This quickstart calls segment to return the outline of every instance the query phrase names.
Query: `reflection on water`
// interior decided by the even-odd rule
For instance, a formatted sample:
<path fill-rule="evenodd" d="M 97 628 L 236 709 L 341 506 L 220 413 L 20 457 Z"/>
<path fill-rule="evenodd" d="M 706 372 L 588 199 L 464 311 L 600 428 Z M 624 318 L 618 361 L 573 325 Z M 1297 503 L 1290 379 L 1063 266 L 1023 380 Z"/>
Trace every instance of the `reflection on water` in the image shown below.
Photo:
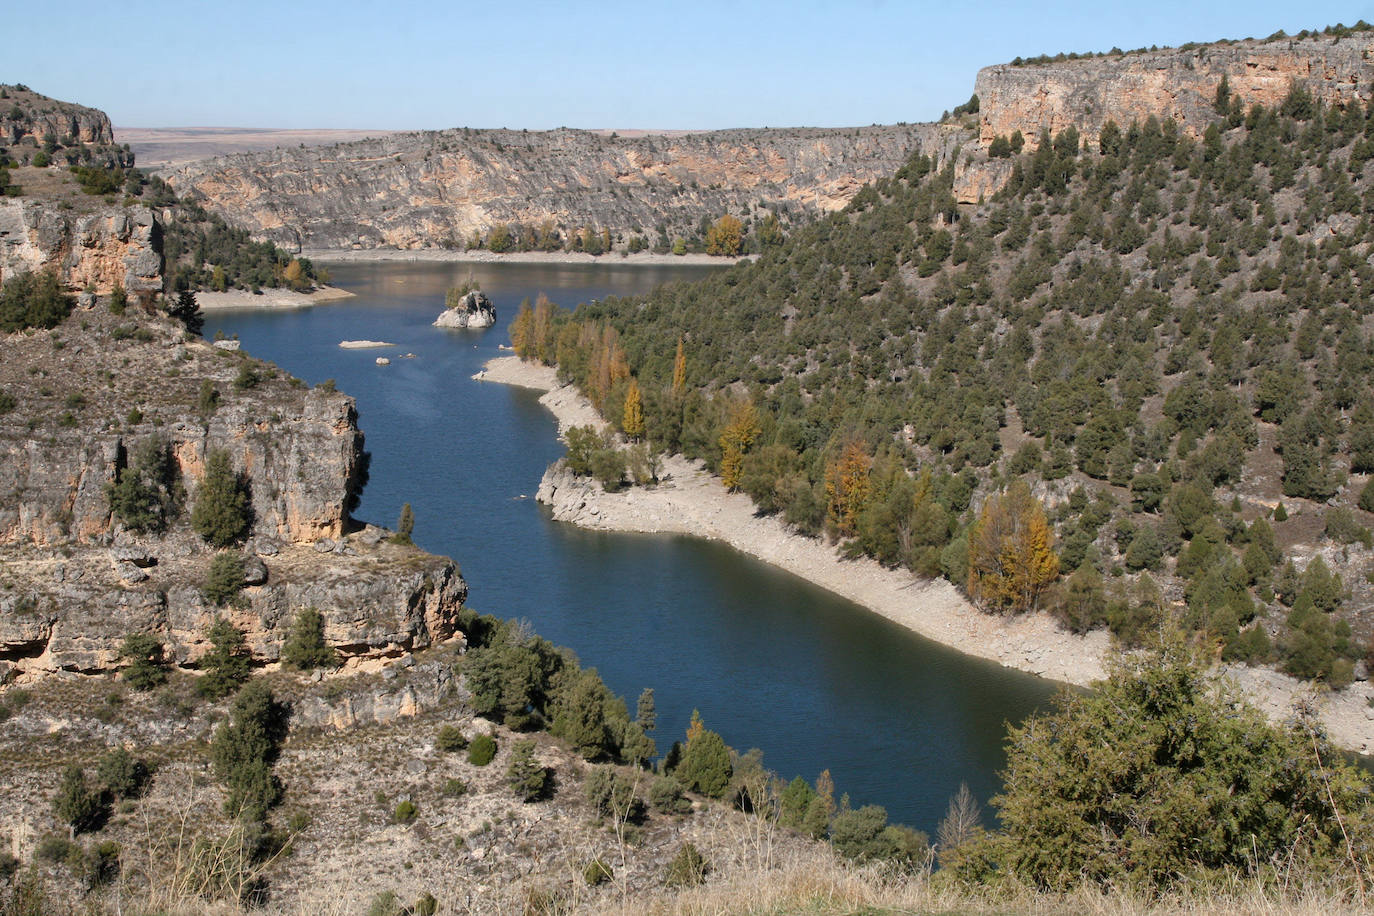
<path fill-rule="evenodd" d="M 711 268 L 491 264 L 361 263 L 330 265 L 334 283 L 358 294 L 356 299 L 297 312 L 211 313 L 205 331 L 239 335 L 248 351 L 314 383 L 330 378 L 357 400 L 373 468 L 358 517 L 393 526 L 404 501 L 415 505 L 415 540 L 426 549 L 456 558 L 470 583 L 472 607 L 504 617 L 526 617 L 541 635 L 571 648 L 631 703 L 645 685 L 656 689 L 660 751 L 682 735 L 694 708 L 735 747 L 763 749 L 766 763 L 787 778 L 800 774 L 812 780 L 826 767 L 855 804 L 884 804 L 894 819 L 931 831 L 962 780 L 983 800 L 997 790 L 1006 720 L 1018 721 L 1048 699 L 1052 686 L 930 643 L 840 598 L 718 544 L 677 537 L 589 532 L 551 521 L 532 498 L 543 469 L 561 454 L 554 423 L 533 392 L 470 380 L 497 349 L 521 299 L 544 292 L 561 304 L 647 291 L 659 283 L 698 277 Z M 477 332 L 432 328 L 446 289 L 472 275 L 493 299 L 498 312 L 497 328 Z M 378 339 L 398 344 L 394 350 L 341 351 L 342 339 Z M 377 355 L 391 356 L 390 366 L 376 367 Z"/>

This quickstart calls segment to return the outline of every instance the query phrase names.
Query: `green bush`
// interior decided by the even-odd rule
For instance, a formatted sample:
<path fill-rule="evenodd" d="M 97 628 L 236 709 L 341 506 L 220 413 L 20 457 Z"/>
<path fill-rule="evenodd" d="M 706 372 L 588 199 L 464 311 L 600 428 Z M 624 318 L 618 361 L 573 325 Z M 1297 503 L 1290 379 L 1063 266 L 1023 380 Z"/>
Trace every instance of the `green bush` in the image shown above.
<path fill-rule="evenodd" d="M 221 449 L 211 449 L 207 456 L 205 473 L 196 496 L 196 502 L 191 515 L 192 526 L 197 533 L 212 545 L 223 548 L 232 546 L 247 536 L 251 527 L 252 515 L 246 484 L 233 469 L 228 452 Z"/>
<path fill-rule="evenodd" d="M 228 788 L 225 806 L 226 813 L 249 822 L 262 821 L 270 809 L 280 800 L 282 788 L 271 769 L 286 734 L 288 709 L 277 701 L 265 683 L 255 680 L 246 685 L 233 700 L 229 718 L 216 729 L 211 744 L 210 753 L 216 775 Z"/>
<path fill-rule="evenodd" d="M 492 735 L 478 735 L 469 745 L 467 758 L 468 762 L 476 766 L 487 766 L 494 758 L 497 751 L 497 743 Z"/>
<path fill-rule="evenodd" d="M 730 784 L 732 769 L 728 748 L 721 736 L 713 731 L 705 730 L 685 744 L 681 760 L 674 774 L 687 789 L 715 798 L 721 797 Z"/>
<path fill-rule="evenodd" d="M 223 617 L 216 619 L 206 634 L 212 647 L 200 660 L 200 665 L 205 673 L 197 681 L 196 688 L 201 695 L 211 699 L 219 699 L 233 693 L 249 678 L 251 671 L 251 652 L 247 645 L 243 632 Z"/>
<path fill-rule="evenodd" d="M 244 559 L 239 553 L 232 551 L 224 551 L 215 555 L 210 564 L 205 585 L 202 590 L 205 600 L 217 606 L 223 606 L 234 601 L 244 586 Z"/>
<path fill-rule="evenodd" d="M 409 800 L 402 800 L 394 809 L 392 813 L 392 819 L 393 823 L 402 824 L 408 824 L 414 821 L 418 814 L 418 810 L 415 804 Z"/>
<path fill-rule="evenodd" d="M 1316 870 L 1343 867 L 1346 848 L 1339 811 L 1348 823 L 1368 824 L 1370 779 L 1342 760 L 1306 723 L 1271 726 L 1260 712 L 1228 694 L 1224 685 L 1209 679 L 1180 639 L 1166 641 L 1147 653 L 1117 658 L 1106 681 L 1092 694 L 1061 694 L 1055 710 L 1012 728 L 1004 792 L 993 799 L 1002 830 L 983 839 L 984 855 L 967 857 L 969 861 L 997 861 L 1005 872 L 1037 888 L 1068 889 L 1085 881 L 1114 886 L 1160 887 L 1179 875 L 1210 871 L 1251 874 L 1273 862 L 1303 861 Z"/>
<path fill-rule="evenodd" d="M 436 745 L 439 750 L 450 753 L 461 751 L 468 747 L 468 740 L 459 727 L 447 724 L 440 728 L 436 740 Z"/>
<path fill-rule="evenodd" d="M 456 778 L 448 778 L 443 784 L 441 788 L 441 793 L 447 797 L 459 797 L 465 794 L 468 790 L 468 786 L 463 780 Z"/>
<path fill-rule="evenodd" d="M 594 769 L 588 776 L 584 784 L 585 797 L 600 817 L 631 823 L 641 823 L 645 814 L 645 803 L 637 794 L 635 781 L 625 776 L 612 766 L 602 766 Z M 676 781 L 669 779 L 670 784 L 676 785 Z M 677 797 L 681 798 L 680 786 Z"/>
<path fill-rule="evenodd" d="M 1364 511 L 1374 513 L 1374 478 L 1371 478 L 1364 486 L 1359 495 L 1357 503 L 1358 507 Z"/>
<path fill-rule="evenodd" d="M 326 644 L 324 636 L 324 620 L 320 612 L 314 607 L 306 607 L 298 611 L 281 651 L 281 660 L 286 667 L 301 671 L 336 667 L 338 663 L 337 654 L 334 649 Z"/>
<path fill-rule="evenodd" d="M 587 863 L 582 872 L 584 881 L 588 886 L 596 887 L 612 879 L 612 870 L 602 859 L 598 858 Z"/>
<path fill-rule="evenodd" d="M 670 863 L 665 878 L 665 884 L 670 887 L 687 887 L 701 884 L 710 869 L 709 864 L 695 845 L 686 841 Z"/>
<path fill-rule="evenodd" d="M 516 795 L 526 803 L 537 800 L 545 796 L 551 784 L 551 772 L 536 761 L 535 754 L 536 746 L 534 741 L 529 739 L 516 742 L 511 749 L 510 760 L 506 774 L 507 783 Z"/>
<path fill-rule="evenodd" d="M 674 778 L 670 776 L 657 776 L 651 782 L 649 788 L 649 803 L 655 809 L 665 813 L 680 814 L 689 812 L 692 807 L 691 801 L 685 796 L 682 785 Z"/>
<path fill-rule="evenodd" d="M 138 443 L 125 466 L 118 468 L 114 482 L 106 486 L 106 495 L 113 515 L 134 532 L 163 532 L 179 510 L 183 496 L 179 474 L 168 443 L 161 436 L 150 436 Z"/>
<path fill-rule="evenodd" d="M 142 633 L 134 633 L 125 637 L 119 650 L 119 657 L 129 662 L 128 666 L 122 671 L 122 677 L 133 688 L 139 690 L 148 690 L 165 682 L 167 678 L 166 662 L 164 658 L 162 642 L 150 634 Z"/>
<path fill-rule="evenodd" d="M 75 303 L 73 297 L 66 293 L 54 271 L 18 273 L 7 278 L 0 287 L 0 331 L 13 332 L 33 327 L 47 329 L 55 327 L 69 315 Z"/>
<path fill-rule="evenodd" d="M 109 814 L 109 803 L 103 792 L 89 783 L 84 770 L 76 766 L 68 766 L 63 770 L 58 790 L 53 802 L 53 811 L 60 821 L 70 825 L 74 834 L 97 829 L 103 825 Z"/>
<path fill-rule="evenodd" d="M 97 781 L 117 800 L 133 799 L 141 795 L 148 782 L 150 775 L 147 765 L 142 759 L 133 756 L 122 746 L 104 754 L 97 763 L 96 771 Z"/>

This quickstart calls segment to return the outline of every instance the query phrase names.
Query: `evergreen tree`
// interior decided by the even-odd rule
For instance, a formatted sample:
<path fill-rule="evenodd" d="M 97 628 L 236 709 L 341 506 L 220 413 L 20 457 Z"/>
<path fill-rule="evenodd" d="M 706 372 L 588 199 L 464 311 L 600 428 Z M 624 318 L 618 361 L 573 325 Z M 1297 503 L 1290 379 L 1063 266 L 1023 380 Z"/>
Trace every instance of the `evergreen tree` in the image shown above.
<path fill-rule="evenodd" d="M 54 813 L 60 821 L 67 824 L 72 835 L 99 828 L 108 816 L 108 804 L 102 792 L 90 784 L 84 771 L 78 766 L 68 766 L 63 770 L 59 787 L 53 802 Z"/>
<path fill-rule="evenodd" d="M 413 545 L 412 534 L 414 527 L 414 513 L 409 502 L 403 504 L 397 523 L 397 530 L 390 540 L 394 543 L 404 545 Z"/>
<path fill-rule="evenodd" d="M 196 502 L 191 515 L 192 526 L 199 535 L 215 547 L 230 547 L 248 536 L 251 526 L 251 510 L 245 483 L 233 469 L 228 451 L 211 448 L 206 459 L 206 471 L 196 495 Z"/>
<path fill-rule="evenodd" d="M 327 645 L 324 635 L 324 620 L 320 612 L 314 607 L 305 607 L 298 611 L 281 651 L 282 662 L 287 667 L 301 671 L 306 671 L 337 666 L 336 651 Z"/>
<path fill-rule="evenodd" d="M 120 658 L 130 662 L 121 675 L 135 690 L 148 690 L 165 682 L 167 678 L 167 674 L 162 642 L 150 634 L 144 633 L 133 633 L 125 637 L 119 651 Z"/>
<path fill-rule="evenodd" d="M 251 671 L 251 653 L 247 646 L 243 632 L 223 617 L 216 619 L 206 635 L 213 647 L 200 659 L 200 664 L 205 673 L 197 682 L 197 691 L 210 699 L 219 699 L 232 693 L 249 678 Z"/>
<path fill-rule="evenodd" d="M 259 680 L 251 682 L 234 698 L 229 717 L 217 728 L 211 742 L 210 753 L 216 776 L 227 785 L 226 813 L 246 821 L 262 821 L 270 809 L 280 800 L 282 788 L 272 769 L 287 731 L 288 709 L 277 701 L 265 683 Z"/>
<path fill-rule="evenodd" d="M 549 770 L 537 762 L 534 755 L 536 747 L 534 741 L 526 739 L 516 742 L 511 749 L 511 758 L 506 774 L 507 782 L 518 798 L 527 803 L 541 799 L 547 791 L 550 780 Z"/>
<path fill-rule="evenodd" d="M 657 718 L 654 689 L 646 686 L 637 699 L 635 722 L 646 732 L 653 731 L 656 727 Z"/>
<path fill-rule="evenodd" d="M 186 289 L 177 294 L 175 299 L 168 303 L 166 310 L 169 317 L 182 322 L 188 333 L 197 336 L 201 336 L 204 324 L 204 317 L 194 293 Z"/>

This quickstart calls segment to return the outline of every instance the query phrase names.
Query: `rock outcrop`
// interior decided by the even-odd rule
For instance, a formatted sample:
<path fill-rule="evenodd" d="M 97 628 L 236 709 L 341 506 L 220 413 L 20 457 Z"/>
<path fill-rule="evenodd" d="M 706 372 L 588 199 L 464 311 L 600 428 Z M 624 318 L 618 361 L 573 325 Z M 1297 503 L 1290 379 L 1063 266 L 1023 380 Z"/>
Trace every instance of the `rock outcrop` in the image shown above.
<path fill-rule="evenodd" d="M 50 98 L 18 85 L 1 86 L 5 96 L 0 101 L 0 145 L 18 145 L 27 141 L 39 145 L 48 140 L 65 145 L 81 144 L 110 145 L 114 143 L 113 130 L 108 116 L 101 110 Z"/>
<path fill-rule="evenodd" d="M 402 134 L 327 147 L 276 150 L 209 160 L 168 172 L 165 177 L 178 191 L 257 235 L 289 248 L 420 248 L 463 243 L 474 233 L 486 234 L 497 223 L 538 229 L 546 222 L 566 234 L 584 226 L 653 238 L 660 224 L 669 236 L 685 236 L 698 229 L 700 221 L 770 205 L 812 212 L 839 209 L 868 181 L 892 174 L 916 148 L 943 157 L 961 138 L 959 129 L 935 124 L 836 129 L 766 129 L 625 137 L 562 128 L 548 132 L 464 129 Z"/>
<path fill-rule="evenodd" d="M 208 647 L 205 634 L 216 616 L 225 615 L 245 632 L 256 663 L 275 661 L 297 611 L 312 606 L 324 615 L 326 640 L 354 663 L 397 656 L 454 636 L 467 588 L 453 561 L 387 542 L 379 528 L 362 528 L 348 516 L 366 477 L 366 458 L 353 400 L 329 388 L 310 388 L 241 353 L 186 339 L 179 325 L 132 306 L 120 317 L 101 306 L 79 310 L 51 334 L 6 336 L 0 390 L 23 395 L 0 419 L 0 680 L 60 671 L 89 673 L 117 666 L 119 645 L 130 632 L 154 633 L 164 643 L 169 661 L 193 666 Z M 251 500 L 251 528 L 244 544 L 244 588 L 228 607 L 215 607 L 203 594 L 214 552 L 189 525 L 211 450 L 225 450 Z M 171 458 L 171 491 L 184 494 L 165 531 L 134 531 L 111 512 L 110 487 L 151 440 L 160 443 Z"/>
<path fill-rule="evenodd" d="M 42 201 L 18 198 L 0 199 L 0 281 L 12 274 L 35 270 L 52 270 L 72 289 L 92 288 L 103 294 L 122 284 L 132 294 L 161 291 L 163 283 L 159 228 L 151 211 L 144 207 L 102 207 L 91 213 L 76 213 Z"/>
<path fill-rule="evenodd" d="M 435 327 L 478 329 L 489 327 L 495 323 L 496 315 L 494 307 L 487 295 L 479 290 L 472 290 L 463 295 L 454 307 L 446 308 L 433 323 Z"/>
<path fill-rule="evenodd" d="M 1256 103 L 1268 107 L 1280 105 L 1296 85 L 1328 105 L 1374 99 L 1374 32 L 1362 31 L 1338 37 L 1333 35 L 1225 42 L 1082 58 L 990 66 L 979 71 L 974 88 L 979 99 L 978 144 L 958 163 L 954 191 L 960 203 L 975 203 L 1002 188 L 1012 173 L 1010 161 L 989 159 L 985 153 L 994 139 L 1021 132 L 1030 151 L 1037 147 L 1042 130 L 1055 134 L 1073 126 L 1090 146 L 1096 143 L 1103 126 L 1110 120 L 1122 128 L 1152 117 L 1177 122 L 1182 133 L 1197 138 L 1217 117 L 1217 90 L 1225 78 L 1230 94 L 1245 108 Z"/>

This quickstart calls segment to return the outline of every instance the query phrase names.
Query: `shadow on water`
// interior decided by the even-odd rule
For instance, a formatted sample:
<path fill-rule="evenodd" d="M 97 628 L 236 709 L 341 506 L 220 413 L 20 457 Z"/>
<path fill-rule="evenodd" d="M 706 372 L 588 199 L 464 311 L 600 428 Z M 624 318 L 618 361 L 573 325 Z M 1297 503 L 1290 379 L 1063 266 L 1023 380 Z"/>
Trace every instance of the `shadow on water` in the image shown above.
<path fill-rule="evenodd" d="M 458 559 L 470 584 L 472 607 L 498 616 L 527 618 L 541 635 L 571 648 L 632 705 L 643 686 L 656 689 L 661 752 L 682 735 L 694 708 L 736 748 L 761 747 L 767 764 L 785 776 L 815 777 L 826 767 L 855 804 L 882 803 L 894 819 L 931 831 L 962 780 L 984 801 L 998 789 L 1006 721 L 1018 721 L 1047 702 L 1055 686 L 933 644 L 843 599 L 722 545 L 681 537 L 590 532 L 552 521 L 532 499 L 544 468 L 561 454 L 553 420 L 532 392 L 470 379 L 497 350 L 521 300 L 544 292 L 561 304 L 645 291 L 662 282 L 700 277 L 706 268 L 495 264 L 365 263 L 330 265 L 334 283 L 358 294 L 356 299 L 299 311 L 210 313 L 205 332 L 239 335 L 246 349 L 315 384 L 329 378 L 355 398 L 373 461 L 358 517 L 392 527 L 404 501 L 415 506 L 417 544 Z M 497 328 L 479 332 L 433 329 L 446 289 L 472 274 L 492 297 L 498 312 Z M 344 339 L 373 339 L 397 344 L 387 350 L 340 350 Z M 374 364 L 380 354 L 393 360 L 388 367 Z"/>

